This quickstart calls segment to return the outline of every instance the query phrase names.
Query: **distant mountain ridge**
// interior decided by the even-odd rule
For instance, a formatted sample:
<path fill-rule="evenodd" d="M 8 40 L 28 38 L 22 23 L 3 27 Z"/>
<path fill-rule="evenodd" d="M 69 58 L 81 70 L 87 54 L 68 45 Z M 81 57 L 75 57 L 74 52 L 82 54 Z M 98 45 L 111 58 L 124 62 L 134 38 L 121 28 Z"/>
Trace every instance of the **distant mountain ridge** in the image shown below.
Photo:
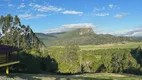
<path fill-rule="evenodd" d="M 80 28 L 69 32 L 61 33 L 57 34 L 59 33 L 52 34 L 54 33 L 50 34 L 43 34 L 43 35 L 40 33 L 36 33 L 36 34 L 39 38 L 40 39 L 48 46 L 50 46 L 59 45 L 57 46 L 66 45 L 68 43 L 74 43 L 80 45 L 93 45 L 102 44 L 111 43 L 115 43 L 127 41 L 129 42 L 136 41 L 134 38 L 124 37 L 117 36 L 113 36 L 109 34 L 96 34 L 93 30 L 92 28 Z"/>
<path fill-rule="evenodd" d="M 133 38 L 137 39 L 136 40 L 142 41 L 142 36 L 137 36 Z"/>

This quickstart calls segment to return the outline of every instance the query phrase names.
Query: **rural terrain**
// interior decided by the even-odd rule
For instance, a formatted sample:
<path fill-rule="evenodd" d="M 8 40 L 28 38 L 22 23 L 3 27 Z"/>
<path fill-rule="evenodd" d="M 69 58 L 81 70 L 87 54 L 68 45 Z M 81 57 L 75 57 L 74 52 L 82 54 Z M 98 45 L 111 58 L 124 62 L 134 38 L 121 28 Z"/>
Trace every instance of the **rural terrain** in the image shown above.
<path fill-rule="evenodd" d="M 0 44 L 3 45 L 13 46 L 18 48 L 21 50 L 18 52 L 13 52 L 12 54 L 18 55 L 20 63 L 18 64 L 9 66 L 10 68 L 11 74 L 7 75 L 4 74 L 5 68 L 5 67 L 0 68 L 1 74 L 0 79 L 13 79 L 18 80 L 22 79 L 29 80 L 140 80 L 142 79 L 141 74 L 142 76 L 142 41 L 140 37 L 117 36 L 112 35 L 108 34 L 96 34 L 93 30 L 92 28 L 82 28 L 67 32 L 50 34 L 38 33 L 34 33 L 30 26 L 26 26 L 21 23 L 19 18 L 18 16 L 14 16 L 14 17 L 9 14 L 6 16 L 1 16 L 0 19 Z"/>
<path fill-rule="evenodd" d="M 0 80 L 142 80 L 142 0 L 0 0 Z"/>

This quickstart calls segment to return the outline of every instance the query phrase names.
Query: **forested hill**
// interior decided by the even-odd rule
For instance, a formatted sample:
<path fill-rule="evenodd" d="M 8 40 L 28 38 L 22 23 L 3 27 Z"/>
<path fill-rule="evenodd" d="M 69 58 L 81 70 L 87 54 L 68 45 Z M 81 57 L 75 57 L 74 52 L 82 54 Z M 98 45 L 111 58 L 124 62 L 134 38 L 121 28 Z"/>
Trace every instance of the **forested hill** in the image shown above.
<path fill-rule="evenodd" d="M 113 36 L 109 34 L 96 34 L 93 30 L 92 28 L 79 28 L 81 29 L 74 30 L 69 32 L 56 34 L 50 34 L 36 33 L 36 34 L 39 38 L 40 39 L 48 46 L 59 45 L 64 45 L 69 42 L 70 44 L 70 42 L 80 45 L 96 45 L 100 44 L 113 43 L 121 42 L 128 41 L 126 42 L 137 41 L 133 38 L 126 37 L 114 36 Z"/>
<path fill-rule="evenodd" d="M 21 48 L 33 48 L 33 47 L 37 48 L 44 45 L 38 38 L 35 34 L 30 27 L 31 26 L 26 26 L 21 24 L 20 19 L 19 20 L 18 16 L 16 16 L 14 17 L 9 14 L 6 16 L 0 16 L 0 44 L 8 45 L 13 46 L 15 46 Z"/>

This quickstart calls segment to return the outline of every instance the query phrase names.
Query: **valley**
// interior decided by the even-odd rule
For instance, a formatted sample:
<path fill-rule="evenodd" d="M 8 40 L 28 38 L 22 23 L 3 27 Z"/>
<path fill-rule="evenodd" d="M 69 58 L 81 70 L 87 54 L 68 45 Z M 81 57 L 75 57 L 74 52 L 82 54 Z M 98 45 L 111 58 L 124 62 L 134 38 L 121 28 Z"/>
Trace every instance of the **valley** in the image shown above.
<path fill-rule="evenodd" d="M 127 0 L 120 1 L 118 0 L 86 0 L 0 0 L 0 80 L 142 80 L 142 11 L 141 6 L 142 0 L 129 1 Z"/>

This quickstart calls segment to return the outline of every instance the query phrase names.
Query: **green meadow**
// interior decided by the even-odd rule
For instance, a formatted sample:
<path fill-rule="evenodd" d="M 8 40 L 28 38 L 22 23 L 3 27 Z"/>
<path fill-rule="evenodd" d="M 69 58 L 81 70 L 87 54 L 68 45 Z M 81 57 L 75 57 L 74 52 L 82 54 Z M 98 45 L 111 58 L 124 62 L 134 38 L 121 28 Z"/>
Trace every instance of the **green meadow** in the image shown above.
<path fill-rule="evenodd" d="M 91 50 L 104 49 L 111 49 L 118 48 L 122 49 L 127 48 L 133 48 L 131 49 L 136 48 L 139 46 L 142 46 L 142 42 L 129 42 L 124 44 L 122 43 L 109 44 L 95 45 L 81 45 L 79 46 L 81 50 L 87 50 L 87 51 Z M 52 46 L 52 47 L 48 47 L 49 50 L 51 50 L 49 49 L 54 47 L 55 48 L 63 48 L 63 46 Z"/>
<path fill-rule="evenodd" d="M 128 42 L 130 43 L 121 44 L 123 43 L 111 44 L 97 45 L 86 45 L 80 46 L 81 50 L 90 50 L 103 49 L 117 48 L 137 48 L 138 46 L 142 46 L 142 42 Z"/>

